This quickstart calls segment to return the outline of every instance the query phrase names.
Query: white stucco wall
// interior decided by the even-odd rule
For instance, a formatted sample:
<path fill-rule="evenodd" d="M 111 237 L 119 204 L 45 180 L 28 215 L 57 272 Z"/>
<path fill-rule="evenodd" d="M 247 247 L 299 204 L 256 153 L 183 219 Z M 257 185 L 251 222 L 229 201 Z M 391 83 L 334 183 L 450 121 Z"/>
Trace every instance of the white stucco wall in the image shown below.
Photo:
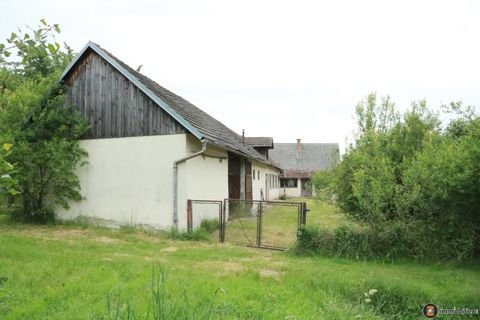
<path fill-rule="evenodd" d="M 180 203 L 186 204 L 187 199 L 198 200 L 216 200 L 223 201 L 223 199 L 228 198 L 228 155 L 225 150 L 209 145 L 208 144 L 206 156 L 199 156 L 191 159 L 186 162 L 185 175 L 185 189 L 184 198 L 179 198 Z M 218 219 L 218 206 L 213 204 L 193 204 L 193 228 L 198 227 L 202 219 Z M 198 151 L 201 147 L 200 142 L 189 137 L 187 145 L 188 151 L 193 152 Z M 187 211 L 185 206 L 181 211 L 179 205 L 179 228 L 186 228 L 186 219 Z M 209 156 L 219 157 L 224 159 L 213 158 Z"/>
<path fill-rule="evenodd" d="M 173 226 L 173 162 L 201 150 L 201 143 L 189 134 L 117 138 L 82 140 L 79 144 L 89 152 L 88 164 L 78 170 L 83 201 L 71 203 L 69 210 L 59 209 L 57 213 L 60 219 L 74 219 L 80 216 L 105 220 L 118 225 L 148 225 L 155 228 L 167 230 Z M 198 156 L 178 164 L 178 221 L 180 230 L 187 228 L 187 200 L 222 200 L 228 197 L 228 152 L 210 144 L 207 149 L 207 156 Z M 254 200 L 261 200 L 261 189 L 265 193 L 265 179 L 269 174 L 277 178 L 280 170 L 253 160 L 252 169 L 256 170 L 255 178 L 252 182 Z M 218 205 L 194 205 L 194 227 L 198 226 L 202 219 L 218 219 Z M 269 184 L 269 200 L 277 199 L 279 194 L 279 184 Z M 257 174 L 260 170 L 260 180 Z"/>
<path fill-rule="evenodd" d="M 79 216 L 93 217 L 113 221 L 119 224 L 130 225 L 137 225 L 146 224 L 156 228 L 167 229 L 172 225 L 173 199 L 173 161 L 186 155 L 186 134 L 171 135 L 83 140 L 79 143 L 90 153 L 88 159 L 89 163 L 78 171 L 81 184 L 81 193 L 86 199 L 82 201 L 71 203 L 71 208 L 67 210 L 59 210 L 58 214 L 60 219 L 73 219 Z M 180 165 L 179 170 L 179 185 L 185 185 L 185 165 Z M 181 195 L 186 192 L 180 190 Z"/>
<path fill-rule="evenodd" d="M 273 167 L 256 161 L 253 161 L 252 168 L 255 172 L 255 180 L 252 176 L 253 200 L 274 200 L 278 199 L 279 195 L 279 178 L 280 170 Z M 272 175 L 272 183 L 265 181 Z M 278 182 L 274 181 L 278 179 Z M 263 193 L 263 199 L 261 198 Z M 268 188 L 268 191 L 265 189 Z M 260 173 L 258 176 L 258 172 Z"/>
<path fill-rule="evenodd" d="M 301 197 L 301 179 L 297 179 L 297 187 L 295 188 L 288 188 L 284 187 L 280 189 L 280 195 L 285 195 L 288 197 Z"/>

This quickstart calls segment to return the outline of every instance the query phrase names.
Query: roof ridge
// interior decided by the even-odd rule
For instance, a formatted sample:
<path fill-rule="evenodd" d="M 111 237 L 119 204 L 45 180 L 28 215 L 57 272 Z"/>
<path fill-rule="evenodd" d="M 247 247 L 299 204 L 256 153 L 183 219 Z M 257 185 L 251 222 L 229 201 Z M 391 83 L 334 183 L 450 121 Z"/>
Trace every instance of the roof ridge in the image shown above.
<path fill-rule="evenodd" d="M 98 54 L 108 62 L 155 102 L 191 133 L 200 140 L 204 139 L 223 148 L 266 163 L 273 164 L 261 154 L 247 144 L 242 143 L 241 136 L 218 120 L 180 96 L 163 87 L 147 76 L 135 70 L 104 48 L 90 40 L 61 75 L 60 81 L 66 76 L 76 63 L 89 48 Z"/>

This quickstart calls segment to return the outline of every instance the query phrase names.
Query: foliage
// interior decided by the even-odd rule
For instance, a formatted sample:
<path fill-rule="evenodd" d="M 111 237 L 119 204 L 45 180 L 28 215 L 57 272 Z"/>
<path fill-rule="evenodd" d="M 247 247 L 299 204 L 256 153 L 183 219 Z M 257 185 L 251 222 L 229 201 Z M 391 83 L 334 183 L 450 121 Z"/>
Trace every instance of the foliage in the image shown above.
<path fill-rule="evenodd" d="M 7 157 L 11 154 L 11 150 L 12 144 L 4 143 L 0 150 L 0 194 L 7 194 L 13 196 L 18 194 L 17 188 L 17 181 L 11 176 L 14 174 L 15 170 L 14 166 L 5 159 Z"/>
<path fill-rule="evenodd" d="M 203 219 L 201 222 L 200 228 L 201 228 L 205 229 L 208 233 L 212 233 L 216 231 L 220 228 L 220 223 L 218 219 L 216 218 L 212 219 Z"/>
<path fill-rule="evenodd" d="M 57 83 L 60 74 L 72 58 L 72 50 L 66 45 L 61 46 L 54 38 L 60 31 L 58 25 L 49 25 L 43 19 L 36 30 L 29 28 L 29 32 L 12 33 L 5 43 L 0 44 L 0 142 L 12 142 L 15 146 L 8 158 L 15 164 L 15 172 L 12 176 L 18 181 L 19 194 L 13 201 L 14 218 L 23 221 L 45 222 L 54 219 L 54 211 L 57 206 L 68 207 L 68 200 L 80 200 L 79 181 L 75 174 L 76 168 L 81 165 L 86 153 L 79 145 L 77 140 L 86 131 L 86 126 L 79 114 L 74 111 L 72 106 L 66 105 L 62 86 Z"/>
<path fill-rule="evenodd" d="M 209 233 L 206 229 L 202 228 L 198 228 L 191 231 L 180 231 L 173 227 L 170 231 L 169 236 L 170 239 L 188 241 L 201 241 L 208 240 L 209 238 Z"/>
<path fill-rule="evenodd" d="M 388 237 L 397 227 L 401 238 L 392 245 L 400 248 L 396 253 L 403 252 L 409 256 L 414 256 L 416 251 L 402 250 L 410 247 L 423 248 L 426 244 L 435 245 L 432 251 L 447 250 L 441 255 L 459 259 L 472 258 L 480 248 L 480 188 L 480 169 L 478 165 L 480 157 L 480 119 L 472 107 L 464 107 L 458 101 L 442 108 L 455 116 L 445 125 L 441 125 L 440 114 L 429 109 L 425 101 L 415 102 L 403 114 L 397 111 L 394 104 L 387 97 L 378 102 L 375 94 L 371 94 L 356 107 L 358 127 L 355 139 L 341 162 L 329 177 L 319 175 L 314 180 L 317 188 L 335 196 L 337 204 L 350 216 L 368 226 L 369 240 L 377 252 L 389 255 L 390 251 L 375 244 L 391 245 L 380 237 Z M 401 237 L 401 233 L 415 235 L 416 239 Z M 427 254 L 426 250 L 420 250 L 422 254 Z"/>
<path fill-rule="evenodd" d="M 329 229 L 315 225 L 308 225 L 301 228 L 294 252 L 301 255 L 308 255 L 318 253 L 329 256 L 352 259 L 373 260 L 393 259 L 398 260 L 406 257 L 420 261 L 437 261 L 441 262 L 456 261 L 463 261 L 471 259 L 472 239 L 470 234 L 461 234 L 452 239 L 449 234 L 430 237 L 428 243 L 425 239 L 424 227 L 421 222 L 415 221 L 407 223 L 403 221 L 396 221 L 389 224 L 380 224 L 375 230 L 369 227 L 363 228 L 357 228 L 345 225 L 333 229 Z"/>

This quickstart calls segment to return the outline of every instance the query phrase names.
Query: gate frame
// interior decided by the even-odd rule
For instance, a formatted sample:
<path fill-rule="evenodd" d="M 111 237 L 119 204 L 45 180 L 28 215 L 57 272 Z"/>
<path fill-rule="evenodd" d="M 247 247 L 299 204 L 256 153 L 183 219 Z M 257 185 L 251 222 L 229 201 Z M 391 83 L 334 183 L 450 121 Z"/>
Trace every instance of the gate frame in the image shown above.
<path fill-rule="evenodd" d="M 218 211 L 219 217 L 219 225 L 220 223 L 219 230 L 219 241 L 223 243 L 224 241 L 224 234 L 222 230 L 223 220 L 222 220 L 224 216 L 223 211 L 223 202 L 219 200 L 196 200 L 188 199 L 187 202 L 187 230 L 189 233 L 193 231 L 193 204 L 217 204 L 219 208 L 219 213 Z"/>
<path fill-rule="evenodd" d="M 306 202 L 284 201 L 276 200 L 258 200 L 232 199 L 226 198 L 222 201 L 218 200 L 201 200 L 187 199 L 187 232 L 193 232 L 193 204 L 214 204 L 218 205 L 219 223 L 219 241 L 224 244 L 225 240 L 226 228 L 227 221 L 226 217 L 227 207 L 227 203 L 231 202 L 235 202 L 253 205 L 254 204 L 258 205 L 258 211 L 256 215 L 257 220 L 256 243 L 254 244 L 243 242 L 234 242 L 240 244 L 244 244 L 249 247 L 253 247 L 267 249 L 283 251 L 287 249 L 287 247 L 263 245 L 262 242 L 263 218 L 264 212 L 263 208 L 267 205 L 275 205 L 297 207 L 298 212 L 297 215 L 297 240 L 299 235 L 300 230 L 307 222 L 306 218 L 308 210 L 307 207 Z"/>
<path fill-rule="evenodd" d="M 226 220 L 227 203 L 231 202 L 235 202 L 249 204 L 257 204 L 259 209 L 257 216 L 257 231 L 256 242 L 254 245 L 250 243 L 243 243 L 249 247 L 253 247 L 267 249 L 283 251 L 287 249 L 286 247 L 278 246 L 263 245 L 262 242 L 263 220 L 263 216 L 264 214 L 263 210 L 264 206 L 269 204 L 273 205 L 288 206 L 297 207 L 298 212 L 297 215 L 298 218 L 297 223 L 297 240 L 298 238 L 301 227 L 306 224 L 306 215 L 308 210 L 307 207 L 306 202 L 302 202 L 266 200 L 256 200 L 234 199 L 230 199 L 226 198 L 223 202 L 223 209 L 220 227 L 221 242 L 225 242 L 226 225 L 227 219 Z"/>

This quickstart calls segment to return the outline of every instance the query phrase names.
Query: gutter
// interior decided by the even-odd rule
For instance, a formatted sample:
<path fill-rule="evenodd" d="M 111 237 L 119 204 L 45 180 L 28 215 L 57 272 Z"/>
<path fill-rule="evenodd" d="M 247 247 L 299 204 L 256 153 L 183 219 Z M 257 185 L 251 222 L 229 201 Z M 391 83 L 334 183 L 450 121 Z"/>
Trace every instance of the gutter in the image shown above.
<path fill-rule="evenodd" d="M 226 157 L 207 155 L 206 153 L 208 141 L 204 139 L 200 140 L 202 144 L 202 148 L 201 150 L 186 157 L 184 157 L 174 161 L 173 168 L 173 220 L 174 226 L 178 231 L 178 165 L 188 160 L 196 157 L 202 155 L 206 157 L 216 158 L 221 160 L 226 159 Z"/>

